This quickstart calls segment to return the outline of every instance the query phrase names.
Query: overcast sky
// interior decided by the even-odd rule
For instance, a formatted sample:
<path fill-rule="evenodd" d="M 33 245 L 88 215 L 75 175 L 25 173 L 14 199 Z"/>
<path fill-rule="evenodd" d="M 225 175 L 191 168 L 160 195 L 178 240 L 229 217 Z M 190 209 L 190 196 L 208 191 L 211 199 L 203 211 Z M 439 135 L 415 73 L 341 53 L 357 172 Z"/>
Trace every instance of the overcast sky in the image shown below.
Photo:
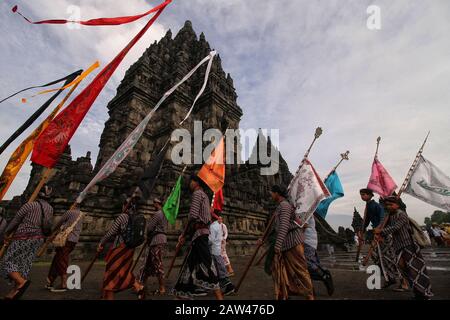
<path fill-rule="evenodd" d="M 311 140 L 316 127 L 321 126 L 325 130 L 309 157 L 319 173 L 325 176 L 338 160 L 340 153 L 350 149 L 350 160 L 338 169 L 346 195 L 333 203 L 329 211 L 330 221 L 335 227 L 339 224 L 350 225 L 354 205 L 363 213 L 363 204 L 359 198 L 358 189 L 366 186 L 370 173 L 377 137 L 382 136 L 379 159 L 400 186 L 428 130 L 432 132 L 423 155 L 450 175 L 450 104 L 450 2 L 446 0 L 397 0 L 393 1 L 307 0 L 174 0 L 124 61 L 97 100 L 71 142 L 73 157 L 84 156 L 89 149 L 96 159 L 100 137 L 107 115 L 106 106 L 127 69 L 154 40 L 159 40 L 169 28 L 175 34 L 189 18 L 198 35 L 203 31 L 212 47 L 221 54 L 224 70 L 232 75 L 239 96 L 238 101 L 244 112 L 241 128 L 280 128 L 280 150 L 293 173 Z M 104 67 L 129 41 L 145 23 L 144 19 L 129 25 L 113 27 L 82 27 L 74 31 L 64 26 L 30 25 L 9 10 L 17 3 L 21 11 L 32 19 L 69 18 L 67 10 L 70 5 L 79 5 L 83 19 L 138 14 L 159 3 L 155 1 L 131 0 L 124 1 L 102 0 L 36 0 L 32 1 L 3 1 L 0 5 L 0 98 L 27 86 L 44 83 L 81 68 L 86 68 L 98 58 Z M 36 98 L 23 105 L 16 98 L 0 105 L 0 141 L 4 141 L 48 96 Z M 409 214 L 420 222 L 438 208 L 404 195 Z M 381 8 L 381 30 L 368 30 L 366 8 L 373 3 Z M 8 193 L 6 199 L 22 192 L 29 178 L 30 168 L 28 164 L 21 172 Z M 2 169 L 19 141 L 16 141 L 0 158 Z"/>

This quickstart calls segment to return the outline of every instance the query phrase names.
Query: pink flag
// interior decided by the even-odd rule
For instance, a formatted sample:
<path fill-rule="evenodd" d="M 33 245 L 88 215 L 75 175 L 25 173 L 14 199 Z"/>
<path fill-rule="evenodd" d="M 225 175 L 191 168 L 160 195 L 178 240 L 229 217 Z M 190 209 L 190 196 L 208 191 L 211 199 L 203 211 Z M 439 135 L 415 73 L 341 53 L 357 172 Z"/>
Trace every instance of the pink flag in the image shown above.
<path fill-rule="evenodd" d="M 396 183 L 394 181 L 387 171 L 379 161 L 377 158 L 375 158 L 372 167 L 372 171 L 370 179 L 367 188 L 371 189 L 374 192 L 378 194 L 383 197 L 390 196 L 397 187 Z"/>

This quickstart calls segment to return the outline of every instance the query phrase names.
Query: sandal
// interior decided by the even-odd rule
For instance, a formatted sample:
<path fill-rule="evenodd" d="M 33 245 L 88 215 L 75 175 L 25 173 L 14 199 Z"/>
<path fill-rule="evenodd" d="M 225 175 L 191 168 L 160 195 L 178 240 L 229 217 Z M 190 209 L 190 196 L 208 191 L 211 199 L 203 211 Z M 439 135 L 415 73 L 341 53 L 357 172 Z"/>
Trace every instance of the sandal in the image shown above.
<path fill-rule="evenodd" d="M 17 300 L 21 298 L 29 286 L 30 286 L 31 282 L 30 280 L 27 280 L 21 287 L 17 289 L 16 293 L 14 295 L 11 299 L 12 300 Z"/>

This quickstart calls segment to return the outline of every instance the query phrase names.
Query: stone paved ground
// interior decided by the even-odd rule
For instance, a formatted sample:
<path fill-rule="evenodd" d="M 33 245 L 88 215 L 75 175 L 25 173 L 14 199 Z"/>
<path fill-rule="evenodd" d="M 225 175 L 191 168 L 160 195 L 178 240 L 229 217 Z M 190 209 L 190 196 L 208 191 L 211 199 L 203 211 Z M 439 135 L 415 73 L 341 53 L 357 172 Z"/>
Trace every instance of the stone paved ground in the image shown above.
<path fill-rule="evenodd" d="M 393 300 L 398 299 L 402 300 L 411 298 L 411 293 L 398 293 L 391 290 L 381 290 L 369 291 L 366 286 L 366 282 L 368 275 L 363 271 L 335 269 L 331 269 L 334 278 L 336 290 L 332 297 L 327 296 L 324 286 L 320 283 L 315 283 L 315 288 L 318 299 L 344 299 L 348 300 L 361 299 L 384 299 Z M 31 276 L 32 284 L 22 299 L 98 299 L 100 296 L 100 290 L 102 274 L 105 265 L 101 262 L 96 264 L 83 285 L 82 290 L 76 290 L 63 293 L 52 293 L 47 291 L 43 288 L 49 265 L 48 263 L 36 263 L 32 271 Z M 252 267 L 251 271 L 242 286 L 238 295 L 226 297 L 226 299 L 239 299 L 263 300 L 272 299 L 272 294 L 273 290 L 271 278 L 265 274 L 262 267 Z M 433 270 L 430 271 L 435 299 L 450 299 L 450 271 L 444 270 Z M 236 275 L 232 280 L 237 282 L 245 267 L 248 257 L 233 258 Z M 136 298 L 136 296 L 130 292 L 124 292 L 117 295 L 117 298 L 127 300 Z M 176 280 L 176 276 L 179 268 L 175 268 L 172 273 L 168 281 L 168 287 L 172 286 Z M 2 296 L 8 291 L 7 283 L 0 279 L 0 296 Z M 156 281 L 152 279 L 149 282 L 149 289 L 154 291 L 157 287 Z M 148 297 L 152 299 L 173 299 L 172 295 L 164 297 Z M 87 266 L 87 262 L 77 263 L 83 271 Z M 201 299 L 213 299 L 212 295 Z"/>

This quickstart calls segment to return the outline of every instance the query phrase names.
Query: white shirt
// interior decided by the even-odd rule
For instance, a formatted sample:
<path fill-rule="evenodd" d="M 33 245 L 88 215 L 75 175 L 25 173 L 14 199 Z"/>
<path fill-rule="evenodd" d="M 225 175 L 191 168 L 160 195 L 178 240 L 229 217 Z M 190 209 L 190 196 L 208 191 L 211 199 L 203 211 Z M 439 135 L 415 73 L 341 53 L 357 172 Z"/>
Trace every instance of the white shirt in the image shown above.
<path fill-rule="evenodd" d="M 304 234 L 304 239 L 305 237 L 304 243 L 314 248 L 315 249 L 317 249 L 318 243 L 318 237 L 317 232 L 315 226 L 315 220 L 313 215 L 308 221 L 307 223 L 308 227 L 305 229 Z"/>
<path fill-rule="evenodd" d="M 212 256 L 213 255 L 220 256 L 221 254 L 221 245 L 223 237 L 223 232 L 222 227 L 218 221 L 214 221 L 210 226 L 209 243 Z"/>

